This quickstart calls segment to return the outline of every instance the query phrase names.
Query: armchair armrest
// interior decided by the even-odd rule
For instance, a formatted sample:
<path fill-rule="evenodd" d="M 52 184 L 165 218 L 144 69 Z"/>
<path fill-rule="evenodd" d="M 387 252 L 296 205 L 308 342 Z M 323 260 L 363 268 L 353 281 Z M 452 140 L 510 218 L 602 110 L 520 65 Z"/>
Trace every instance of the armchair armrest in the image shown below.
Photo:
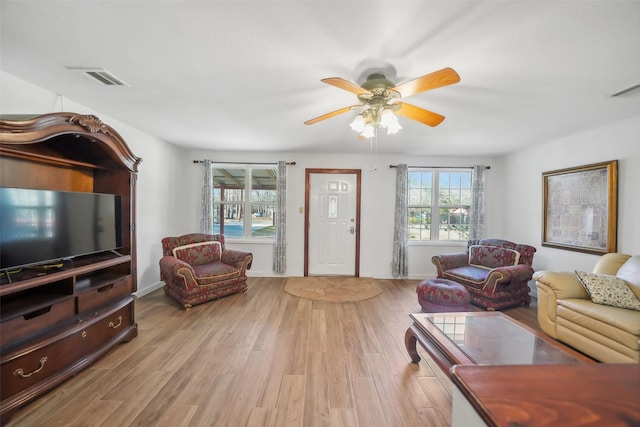
<path fill-rule="evenodd" d="M 564 272 L 540 271 L 535 273 L 533 278 L 537 281 L 538 286 L 544 285 L 555 294 L 556 299 L 566 299 L 570 298 L 587 299 L 591 299 L 577 277 L 573 272 Z"/>
<path fill-rule="evenodd" d="M 161 279 L 166 283 L 172 282 L 181 281 L 188 290 L 198 285 L 195 280 L 195 273 L 192 267 L 187 263 L 173 256 L 164 256 L 159 262 L 161 275 Z"/>
<path fill-rule="evenodd" d="M 524 264 L 520 264 L 516 265 L 506 266 L 497 267 L 491 270 L 491 274 L 494 273 L 500 274 L 503 278 L 498 282 L 517 281 L 526 281 L 531 280 L 534 271 L 532 267 L 528 265 Z"/>
<path fill-rule="evenodd" d="M 246 275 L 246 270 L 251 268 L 253 258 L 252 253 L 236 250 L 229 249 L 225 249 L 221 255 L 221 262 L 225 264 L 233 266 L 237 268 L 241 271 L 242 275 Z"/>
<path fill-rule="evenodd" d="M 483 288 L 484 289 L 488 288 L 495 292 L 497 285 L 501 283 L 506 283 L 525 282 L 531 279 L 534 272 L 533 268 L 531 266 L 524 264 L 519 264 L 517 265 L 497 267 L 490 271 L 485 281 Z"/>
<path fill-rule="evenodd" d="M 437 274 L 439 278 L 443 277 L 444 271 L 460 267 L 467 266 L 469 261 L 469 257 L 467 253 L 452 253 L 448 254 L 444 254 L 436 255 L 432 256 L 431 261 L 435 265 L 437 269 Z"/>

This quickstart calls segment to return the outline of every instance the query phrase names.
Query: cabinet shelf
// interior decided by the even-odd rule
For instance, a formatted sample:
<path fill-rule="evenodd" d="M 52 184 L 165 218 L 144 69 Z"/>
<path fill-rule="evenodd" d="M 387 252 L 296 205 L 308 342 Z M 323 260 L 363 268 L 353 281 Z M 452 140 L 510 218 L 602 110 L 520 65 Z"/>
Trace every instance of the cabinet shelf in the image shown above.
<path fill-rule="evenodd" d="M 26 160 L 34 160 L 43 163 L 65 166 L 88 168 L 101 168 L 93 164 L 84 162 L 74 161 L 55 156 L 39 154 L 31 152 L 26 148 L 18 149 L 0 147 L 0 153 L 18 158 L 22 158 Z"/>
<path fill-rule="evenodd" d="M 112 284 L 117 281 L 122 279 L 124 276 L 121 274 L 109 272 L 100 272 L 100 274 L 85 276 L 87 277 L 78 278 L 76 282 L 76 291 L 81 292 L 91 290 L 100 289 Z"/>
<path fill-rule="evenodd" d="M 97 270 L 113 266 L 131 263 L 131 255 L 117 255 L 109 252 L 75 259 L 72 261 L 65 261 L 64 265 L 60 268 L 43 270 L 35 269 L 25 269 L 11 276 L 11 284 L 7 281 L 4 275 L 0 287 L 0 297 L 45 284 L 88 273 Z"/>
<path fill-rule="evenodd" d="M 66 300 L 73 299 L 73 295 L 67 295 L 56 293 L 39 293 L 26 296 L 22 298 L 18 298 L 2 303 L 2 321 L 3 323 L 19 317 L 23 317 L 28 320 L 44 314 L 48 312 L 52 306 Z"/>

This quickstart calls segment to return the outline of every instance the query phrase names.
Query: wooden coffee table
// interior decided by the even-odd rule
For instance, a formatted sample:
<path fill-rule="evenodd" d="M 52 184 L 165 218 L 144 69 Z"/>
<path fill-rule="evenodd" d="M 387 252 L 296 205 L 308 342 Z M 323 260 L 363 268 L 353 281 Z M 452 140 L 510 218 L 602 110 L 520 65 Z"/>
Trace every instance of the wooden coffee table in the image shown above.
<path fill-rule="evenodd" d="M 452 368 L 452 380 L 455 386 L 453 400 L 452 427 L 479 425 L 502 427 L 516 426 L 527 427 L 558 425 L 563 426 L 636 426 L 640 425 L 640 364 L 578 364 L 574 365 L 476 366 L 456 366 Z M 460 390 L 461 398 L 456 400 L 455 389 Z"/>
<path fill-rule="evenodd" d="M 420 358 L 416 346 L 416 342 L 421 345 L 444 372 L 450 375 L 450 368 L 454 365 L 528 365 L 597 363 L 588 357 L 518 322 L 500 312 L 415 313 L 410 315 L 414 323 L 407 330 L 405 336 L 405 345 L 413 363 L 418 363 Z"/>

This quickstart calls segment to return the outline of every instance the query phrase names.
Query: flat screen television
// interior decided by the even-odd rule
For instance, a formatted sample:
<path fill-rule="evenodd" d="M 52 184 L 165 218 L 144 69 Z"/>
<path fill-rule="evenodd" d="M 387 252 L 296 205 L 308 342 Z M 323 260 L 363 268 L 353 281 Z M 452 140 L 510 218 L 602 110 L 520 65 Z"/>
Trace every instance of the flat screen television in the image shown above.
<path fill-rule="evenodd" d="M 54 191 L 0 187 L 0 270 L 14 269 L 21 267 L 46 264 L 94 253 L 115 250 L 121 247 L 121 221 L 120 196 L 112 194 Z"/>

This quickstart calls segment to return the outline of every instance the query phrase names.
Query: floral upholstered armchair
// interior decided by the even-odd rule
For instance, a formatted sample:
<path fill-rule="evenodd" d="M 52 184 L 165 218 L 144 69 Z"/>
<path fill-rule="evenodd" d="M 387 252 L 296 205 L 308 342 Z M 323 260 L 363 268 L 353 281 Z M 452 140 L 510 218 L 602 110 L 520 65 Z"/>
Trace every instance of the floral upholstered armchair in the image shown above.
<path fill-rule="evenodd" d="M 165 294 L 173 298 L 187 310 L 193 306 L 199 304 L 228 295 L 247 290 L 247 280 L 246 271 L 250 269 L 253 257 L 251 253 L 234 250 L 225 248 L 225 240 L 224 235 L 216 235 L 197 233 L 193 233 L 177 237 L 167 237 L 162 239 L 163 258 L 159 261 L 161 278 L 165 283 L 164 289 Z"/>
<path fill-rule="evenodd" d="M 466 252 L 432 256 L 432 261 L 437 269 L 437 277 L 452 280 L 465 286 L 471 295 L 471 303 L 488 310 L 499 310 L 521 304 L 528 305 L 531 300 L 528 283 L 532 278 L 534 271 L 532 267 L 533 259 L 536 248 L 526 245 L 499 239 L 468 240 Z"/>

